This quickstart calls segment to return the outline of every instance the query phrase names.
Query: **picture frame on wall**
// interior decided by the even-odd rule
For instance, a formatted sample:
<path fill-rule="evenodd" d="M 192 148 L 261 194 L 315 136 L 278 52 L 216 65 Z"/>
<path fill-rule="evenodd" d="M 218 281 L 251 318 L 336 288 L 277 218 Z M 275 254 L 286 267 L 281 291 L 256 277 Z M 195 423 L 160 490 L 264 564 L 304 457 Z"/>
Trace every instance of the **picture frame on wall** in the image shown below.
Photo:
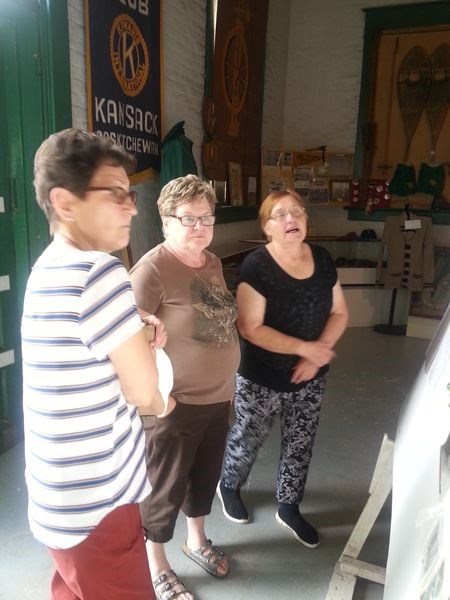
<path fill-rule="evenodd" d="M 351 180 L 344 178 L 331 178 L 329 185 L 329 202 L 339 202 L 345 204 L 349 204 L 351 196 L 350 197 L 351 189 Z"/>
<path fill-rule="evenodd" d="M 227 185 L 226 181 L 214 180 L 212 183 L 216 196 L 218 206 L 225 206 L 229 204 L 227 193 Z"/>
<path fill-rule="evenodd" d="M 338 179 L 351 179 L 353 171 L 353 154 L 347 153 L 327 153 L 328 171 L 328 176 Z"/>
<path fill-rule="evenodd" d="M 229 198 L 231 206 L 239 206 L 243 205 L 243 194 L 242 175 L 242 171 L 241 164 L 236 162 L 228 162 L 228 184 Z"/>
<path fill-rule="evenodd" d="M 311 183 L 311 187 L 309 188 L 307 200 L 310 205 L 319 205 L 328 204 L 329 200 L 329 186 L 327 178 L 315 178 Z"/>

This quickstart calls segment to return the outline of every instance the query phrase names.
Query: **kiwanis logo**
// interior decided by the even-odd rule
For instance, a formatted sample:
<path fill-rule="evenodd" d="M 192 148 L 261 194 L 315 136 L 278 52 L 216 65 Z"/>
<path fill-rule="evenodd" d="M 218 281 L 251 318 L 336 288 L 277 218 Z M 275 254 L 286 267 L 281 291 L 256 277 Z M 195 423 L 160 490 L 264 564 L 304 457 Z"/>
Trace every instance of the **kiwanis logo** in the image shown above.
<path fill-rule="evenodd" d="M 112 25 L 110 35 L 110 54 L 112 66 L 116 77 L 124 93 L 128 96 L 137 96 L 142 90 L 147 80 L 149 71 L 149 55 L 147 46 L 138 26 L 134 20 L 127 15 L 122 14 L 115 19 Z"/>

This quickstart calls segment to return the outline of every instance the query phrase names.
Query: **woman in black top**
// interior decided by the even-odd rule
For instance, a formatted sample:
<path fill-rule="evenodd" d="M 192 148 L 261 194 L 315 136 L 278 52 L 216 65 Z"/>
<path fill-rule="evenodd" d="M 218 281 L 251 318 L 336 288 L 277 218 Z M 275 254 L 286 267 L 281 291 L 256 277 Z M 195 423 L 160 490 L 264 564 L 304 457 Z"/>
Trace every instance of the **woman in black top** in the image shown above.
<path fill-rule="evenodd" d="M 288 190 L 271 193 L 262 203 L 259 214 L 261 226 L 269 242 L 251 253 L 242 264 L 237 293 L 239 315 L 237 325 L 243 340 L 242 359 L 236 383 L 235 400 L 236 419 L 228 438 L 222 478 L 218 490 L 226 517 L 237 523 L 248 523 L 248 513 L 240 497 L 240 488 L 246 481 L 259 449 L 268 434 L 275 415 L 279 413 L 281 424 L 281 449 L 276 490 L 279 506 L 276 516 L 277 521 L 290 529 L 297 539 L 308 547 L 319 545 L 318 532 L 301 516 L 298 506 L 303 497 L 329 362 L 335 357 L 333 348 L 345 329 L 348 318 L 346 304 L 333 262 L 326 249 L 306 243 L 307 215 L 301 197 L 295 192 Z"/>

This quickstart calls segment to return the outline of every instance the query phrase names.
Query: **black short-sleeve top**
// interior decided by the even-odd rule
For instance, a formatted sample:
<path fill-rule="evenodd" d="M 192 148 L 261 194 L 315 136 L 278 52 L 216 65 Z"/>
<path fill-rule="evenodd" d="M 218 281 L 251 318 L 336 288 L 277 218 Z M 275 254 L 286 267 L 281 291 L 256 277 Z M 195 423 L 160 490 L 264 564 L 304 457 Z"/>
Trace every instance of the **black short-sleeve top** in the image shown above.
<path fill-rule="evenodd" d="M 317 340 L 322 332 L 328 319 L 332 305 L 332 290 L 337 281 L 337 272 L 330 254 L 323 247 L 310 245 L 314 263 L 314 271 L 310 277 L 303 279 L 294 278 L 281 268 L 264 246 L 258 248 L 246 257 L 241 266 L 239 274 L 239 283 L 247 283 L 266 299 L 266 306 L 264 324 L 288 335 L 307 341 Z M 279 391 L 294 391 L 306 384 L 291 384 L 290 379 L 292 370 L 299 360 L 298 356 L 267 351 L 243 339 L 242 346 L 242 355 L 239 373 L 244 377 L 260 385 Z M 321 368 L 317 376 L 328 371 L 328 365 Z"/>

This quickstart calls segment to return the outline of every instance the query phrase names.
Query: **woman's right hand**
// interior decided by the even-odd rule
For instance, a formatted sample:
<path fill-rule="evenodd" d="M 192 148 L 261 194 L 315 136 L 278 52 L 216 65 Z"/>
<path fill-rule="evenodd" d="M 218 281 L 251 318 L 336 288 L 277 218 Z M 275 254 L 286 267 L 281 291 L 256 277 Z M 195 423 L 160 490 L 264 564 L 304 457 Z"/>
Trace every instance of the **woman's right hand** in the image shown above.
<path fill-rule="evenodd" d="M 318 372 L 319 368 L 306 358 L 301 358 L 296 365 L 293 370 L 292 375 L 290 379 L 291 383 L 298 384 L 311 380 Z"/>
<path fill-rule="evenodd" d="M 323 342 L 317 341 L 311 341 L 309 342 L 303 342 L 301 356 L 306 358 L 312 363 L 318 367 L 321 367 L 331 362 L 335 358 L 336 354 L 329 345 Z"/>

